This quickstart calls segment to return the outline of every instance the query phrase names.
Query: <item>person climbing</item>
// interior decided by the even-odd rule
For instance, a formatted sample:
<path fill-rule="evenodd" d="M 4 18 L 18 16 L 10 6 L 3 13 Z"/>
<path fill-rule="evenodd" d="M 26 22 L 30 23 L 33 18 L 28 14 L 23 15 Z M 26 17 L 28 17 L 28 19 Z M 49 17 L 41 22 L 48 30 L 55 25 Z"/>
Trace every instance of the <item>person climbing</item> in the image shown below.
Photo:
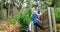
<path fill-rule="evenodd" d="M 37 10 L 37 14 L 41 14 L 41 7 L 42 6 L 38 5 Z"/>
<path fill-rule="evenodd" d="M 39 23 L 39 19 L 38 18 L 40 18 L 40 16 L 38 17 L 38 15 L 36 14 L 36 11 L 33 11 L 33 14 L 32 14 L 32 20 L 34 25 L 38 26 L 41 29 L 40 32 L 44 32 L 43 27 L 41 23 Z M 39 13 L 38 13 L 39 14 Z"/>

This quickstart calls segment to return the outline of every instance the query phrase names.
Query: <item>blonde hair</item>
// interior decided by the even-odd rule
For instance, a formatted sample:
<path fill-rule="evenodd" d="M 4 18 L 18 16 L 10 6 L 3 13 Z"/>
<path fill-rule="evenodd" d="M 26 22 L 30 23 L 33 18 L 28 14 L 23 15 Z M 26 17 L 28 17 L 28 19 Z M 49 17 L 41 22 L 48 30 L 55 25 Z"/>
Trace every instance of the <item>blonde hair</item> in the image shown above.
<path fill-rule="evenodd" d="M 33 13 L 36 13 L 36 11 L 33 11 Z"/>

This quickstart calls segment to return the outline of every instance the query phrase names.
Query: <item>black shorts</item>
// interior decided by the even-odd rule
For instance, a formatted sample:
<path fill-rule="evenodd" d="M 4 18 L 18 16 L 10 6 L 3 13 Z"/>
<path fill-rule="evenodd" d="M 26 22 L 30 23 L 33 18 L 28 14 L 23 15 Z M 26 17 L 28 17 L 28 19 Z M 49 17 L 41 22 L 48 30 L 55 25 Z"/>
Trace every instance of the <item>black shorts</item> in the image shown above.
<path fill-rule="evenodd" d="M 43 29 L 43 28 L 42 24 L 37 21 L 37 22 L 33 24 L 37 26 L 41 29 Z"/>

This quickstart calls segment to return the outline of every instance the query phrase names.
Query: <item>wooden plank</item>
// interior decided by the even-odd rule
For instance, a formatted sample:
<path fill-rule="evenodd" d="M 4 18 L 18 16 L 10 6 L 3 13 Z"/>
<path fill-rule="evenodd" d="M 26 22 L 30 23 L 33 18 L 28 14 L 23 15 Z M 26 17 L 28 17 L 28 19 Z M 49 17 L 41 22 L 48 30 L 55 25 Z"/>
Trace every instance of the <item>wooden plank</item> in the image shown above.
<path fill-rule="evenodd" d="M 34 25 L 32 21 L 31 26 L 31 32 L 34 32 Z"/>
<path fill-rule="evenodd" d="M 48 7 L 48 12 L 49 20 L 50 32 L 53 32 L 52 28 L 52 24 L 51 19 L 50 7 Z"/>
<path fill-rule="evenodd" d="M 54 32 L 58 32 L 56 30 L 56 24 L 54 12 L 54 8 L 52 7 L 51 6 L 52 18 L 53 20 Z"/>
<path fill-rule="evenodd" d="M 41 18 L 41 22 L 42 20 L 43 27 L 45 31 L 45 32 L 49 32 L 49 22 L 48 15 L 48 11 L 44 11 L 46 12 L 42 13 Z"/>

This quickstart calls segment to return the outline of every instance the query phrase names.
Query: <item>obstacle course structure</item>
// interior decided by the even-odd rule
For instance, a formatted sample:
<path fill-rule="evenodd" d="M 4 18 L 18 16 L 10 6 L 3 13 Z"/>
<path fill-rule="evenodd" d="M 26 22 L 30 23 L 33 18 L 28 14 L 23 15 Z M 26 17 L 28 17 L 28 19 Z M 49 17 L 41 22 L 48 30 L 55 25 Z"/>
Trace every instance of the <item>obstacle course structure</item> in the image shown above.
<path fill-rule="evenodd" d="M 56 25 L 54 13 L 54 8 L 52 7 L 48 7 L 47 10 L 47 12 L 46 10 L 43 14 L 42 12 L 41 18 L 42 24 L 45 31 L 43 32 L 57 32 L 56 27 Z M 36 25 L 34 31 L 35 32 L 39 32 L 40 28 L 39 30 L 39 26 L 38 29 Z"/>

